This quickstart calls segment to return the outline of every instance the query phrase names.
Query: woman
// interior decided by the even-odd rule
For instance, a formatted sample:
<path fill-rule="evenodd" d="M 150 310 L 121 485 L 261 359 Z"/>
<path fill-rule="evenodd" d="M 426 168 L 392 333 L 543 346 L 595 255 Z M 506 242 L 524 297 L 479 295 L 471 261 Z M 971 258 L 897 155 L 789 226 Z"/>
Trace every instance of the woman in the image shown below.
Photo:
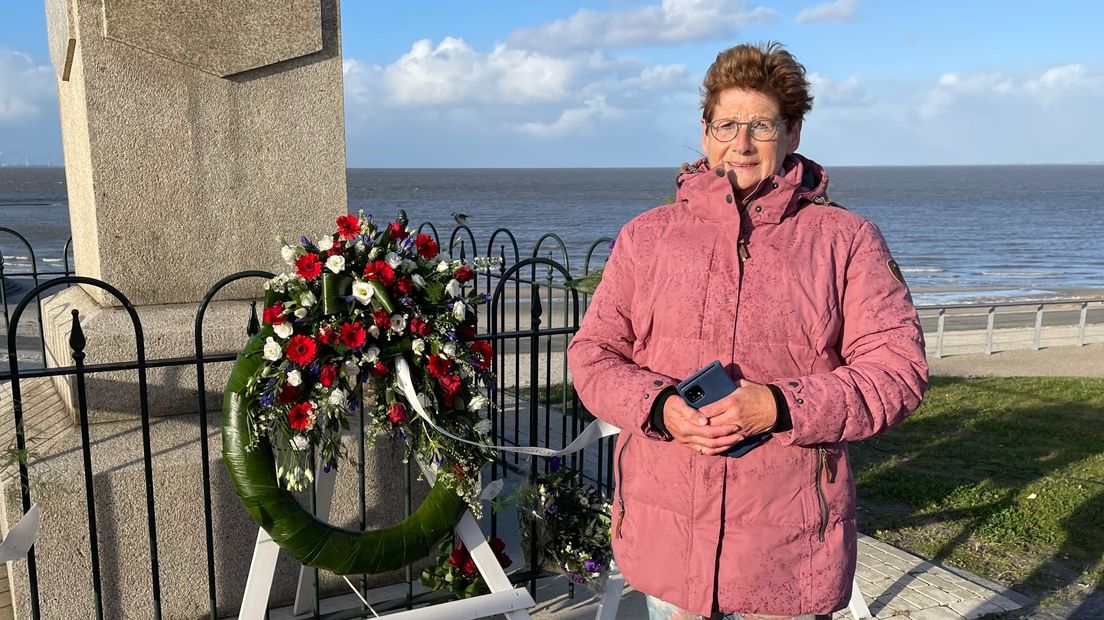
<path fill-rule="evenodd" d="M 727 617 L 751 618 L 825 615 L 847 606 L 856 562 L 855 488 L 848 462 L 847 442 L 866 439 L 896 424 L 918 406 L 928 381 L 922 333 L 908 290 L 876 226 L 830 201 L 827 175 L 819 165 L 797 154 L 803 118 L 813 104 L 803 67 L 778 44 L 738 46 L 721 53 L 705 77 L 701 141 L 707 157 L 680 172 L 676 201 L 633 218 L 620 232 L 596 293 L 568 353 L 575 386 L 590 412 L 622 429 L 616 450 L 613 543 L 617 563 L 630 585 L 646 593 L 653 618 Z M 739 385 L 735 392 L 698 412 L 673 393 L 675 384 L 712 360 L 720 360 Z M 745 437 L 769 431 L 770 440 L 737 459 L 723 454 Z"/>

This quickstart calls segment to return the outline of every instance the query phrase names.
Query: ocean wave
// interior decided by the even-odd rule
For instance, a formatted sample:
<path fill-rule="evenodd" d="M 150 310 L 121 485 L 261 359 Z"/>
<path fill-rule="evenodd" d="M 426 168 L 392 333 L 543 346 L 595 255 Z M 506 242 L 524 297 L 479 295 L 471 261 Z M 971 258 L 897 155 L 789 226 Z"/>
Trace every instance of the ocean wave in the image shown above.
<path fill-rule="evenodd" d="M 46 263 L 58 263 L 62 262 L 62 258 L 42 258 L 41 260 Z"/>
<path fill-rule="evenodd" d="M 1004 276 L 1027 277 L 1044 277 L 1061 276 L 1066 275 L 1066 272 L 1040 271 L 983 271 L 980 275 L 987 276 Z"/>
<path fill-rule="evenodd" d="M 912 268 L 902 268 L 901 271 L 905 273 L 941 273 L 946 271 L 941 268 L 928 268 L 914 267 Z"/>

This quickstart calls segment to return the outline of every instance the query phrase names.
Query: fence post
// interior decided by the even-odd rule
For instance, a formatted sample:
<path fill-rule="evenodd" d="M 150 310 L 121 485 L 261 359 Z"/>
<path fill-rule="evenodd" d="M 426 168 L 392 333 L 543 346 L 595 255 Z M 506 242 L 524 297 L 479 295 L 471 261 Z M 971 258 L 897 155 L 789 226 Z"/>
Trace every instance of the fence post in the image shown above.
<path fill-rule="evenodd" d="M 986 336 L 985 353 L 990 356 L 993 352 L 993 336 L 996 306 L 991 306 L 988 310 Z"/>
<path fill-rule="evenodd" d="M 940 308 L 938 313 L 937 334 L 937 350 L 936 352 L 937 358 L 943 358 L 943 352 L 944 332 L 946 308 Z"/>
<path fill-rule="evenodd" d="M 1079 323 L 1077 341 L 1077 346 L 1084 346 L 1085 342 L 1085 335 L 1087 316 L 1087 312 L 1088 302 L 1082 302 L 1081 306 Z"/>
<path fill-rule="evenodd" d="M 1036 309 L 1035 329 L 1034 331 L 1033 346 L 1035 350 L 1040 350 L 1041 333 L 1044 304 L 1039 304 Z"/>

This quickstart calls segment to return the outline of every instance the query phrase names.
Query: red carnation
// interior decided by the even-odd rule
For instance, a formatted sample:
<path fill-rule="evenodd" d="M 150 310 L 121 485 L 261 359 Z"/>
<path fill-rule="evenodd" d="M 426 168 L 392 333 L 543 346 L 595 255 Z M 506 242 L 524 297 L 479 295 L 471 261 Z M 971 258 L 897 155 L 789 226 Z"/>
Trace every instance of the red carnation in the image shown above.
<path fill-rule="evenodd" d="M 431 333 L 431 329 L 428 323 L 420 318 L 416 316 L 410 319 L 409 326 L 410 332 L 415 335 L 422 336 L 426 336 Z"/>
<path fill-rule="evenodd" d="M 433 376 L 440 379 L 442 377 L 448 372 L 452 365 L 452 361 L 438 355 L 434 355 L 429 358 L 429 373 Z"/>
<path fill-rule="evenodd" d="M 447 375 L 439 378 L 440 383 L 443 389 L 443 402 L 446 407 L 452 407 L 461 387 L 461 378 L 457 375 Z"/>
<path fill-rule="evenodd" d="M 265 307 L 263 311 L 263 322 L 267 324 L 278 325 L 284 323 L 286 318 L 282 316 L 285 309 L 281 302 L 276 302 L 271 306 Z"/>
<path fill-rule="evenodd" d="M 512 560 L 508 555 L 504 553 L 505 543 L 499 538 L 495 537 L 489 541 L 489 545 L 494 553 L 502 568 L 506 568 L 512 564 Z"/>
<path fill-rule="evenodd" d="M 349 348 L 357 348 L 364 344 L 366 337 L 366 332 L 362 325 L 358 322 L 349 323 L 347 322 L 342 324 L 340 331 L 340 337 L 343 344 Z"/>
<path fill-rule="evenodd" d="M 432 259 L 437 255 L 439 250 L 437 242 L 429 235 L 425 234 L 419 234 L 415 239 L 415 245 L 420 255 L 425 259 Z"/>
<path fill-rule="evenodd" d="M 341 243 L 335 243 L 331 249 L 326 252 L 327 257 L 343 254 L 344 250 Z"/>
<path fill-rule="evenodd" d="M 396 425 L 406 421 L 406 407 L 402 404 L 397 402 L 390 405 L 388 412 L 388 418 L 392 424 Z"/>
<path fill-rule="evenodd" d="M 285 383 L 278 396 L 279 403 L 288 404 L 297 400 L 298 400 L 300 393 L 299 387 L 292 385 L 289 383 Z"/>
<path fill-rule="evenodd" d="M 337 376 L 337 371 L 336 366 L 329 364 L 322 368 L 320 373 L 319 380 L 322 386 L 327 387 L 332 386 Z"/>
<path fill-rule="evenodd" d="M 475 277 L 475 273 L 468 265 L 462 266 L 454 272 L 453 276 L 458 282 L 463 283 L 470 281 Z"/>
<path fill-rule="evenodd" d="M 375 280 L 379 281 L 385 286 L 391 286 L 395 280 L 395 273 L 393 268 L 384 261 L 381 260 L 369 263 L 365 266 L 364 273 L 366 279 L 370 281 Z"/>
<path fill-rule="evenodd" d="M 373 312 L 372 317 L 375 324 L 379 329 L 384 330 L 390 328 L 390 316 L 386 310 L 382 308 L 378 308 Z"/>
<path fill-rule="evenodd" d="M 293 406 L 288 413 L 289 423 L 292 429 L 297 430 L 308 430 L 313 426 L 314 418 L 312 413 L 313 405 L 308 402 L 302 402 Z"/>
<path fill-rule="evenodd" d="M 344 215 L 337 218 L 338 234 L 343 238 L 350 239 L 360 234 L 360 222 L 356 215 Z"/>
<path fill-rule="evenodd" d="M 489 366 L 493 356 L 493 345 L 488 341 L 480 340 L 472 343 L 471 348 L 472 353 L 479 357 L 479 361 L 473 361 L 473 366 L 478 370 L 484 370 Z"/>
<path fill-rule="evenodd" d="M 457 329 L 457 335 L 460 340 L 465 341 L 470 341 L 474 340 L 476 333 L 475 326 L 468 324 L 470 325 L 463 325 Z"/>
<path fill-rule="evenodd" d="M 317 337 L 318 342 L 324 345 L 331 345 L 336 335 L 336 331 L 327 326 L 320 328 Z"/>
<path fill-rule="evenodd" d="M 406 295 L 410 293 L 413 289 L 413 283 L 411 277 L 403 277 L 396 282 L 396 288 L 401 294 Z"/>
<path fill-rule="evenodd" d="M 385 376 L 389 373 L 389 369 L 387 365 L 381 360 L 377 360 L 370 369 L 373 374 L 380 377 Z"/>
<path fill-rule="evenodd" d="M 402 240 L 409 236 L 409 234 L 404 225 L 399 222 L 391 222 L 389 225 L 390 238 L 394 240 Z"/>
<path fill-rule="evenodd" d="M 296 259 L 295 264 L 298 275 L 307 280 L 311 280 L 315 278 L 321 273 L 322 263 L 318 255 L 314 253 L 308 253 Z"/>
<path fill-rule="evenodd" d="M 476 574 L 477 568 L 473 560 L 462 542 L 459 546 L 450 553 L 449 564 L 461 572 L 464 576 L 470 576 Z"/>
<path fill-rule="evenodd" d="M 288 359 L 293 362 L 302 366 L 305 366 L 314 360 L 316 353 L 316 343 L 311 337 L 299 334 L 292 337 L 289 342 L 285 354 Z"/>

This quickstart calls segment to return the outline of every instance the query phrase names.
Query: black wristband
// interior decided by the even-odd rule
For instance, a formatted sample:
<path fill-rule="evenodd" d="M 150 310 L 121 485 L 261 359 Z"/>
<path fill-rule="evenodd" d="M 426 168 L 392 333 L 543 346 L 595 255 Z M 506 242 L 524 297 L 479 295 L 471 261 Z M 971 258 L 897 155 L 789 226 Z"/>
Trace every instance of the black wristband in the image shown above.
<path fill-rule="evenodd" d="M 677 391 L 675 386 L 669 386 L 658 393 L 655 398 L 650 413 L 650 423 L 653 429 L 669 438 L 671 437 L 670 433 L 666 430 L 663 414 L 665 404 L 668 398 L 677 395 Z"/>
<path fill-rule="evenodd" d="M 771 432 L 783 432 L 792 430 L 793 426 L 787 401 L 784 394 L 781 389 L 776 385 L 768 383 L 767 386 L 771 391 L 775 401 L 777 413 L 776 424 L 772 427 Z"/>

